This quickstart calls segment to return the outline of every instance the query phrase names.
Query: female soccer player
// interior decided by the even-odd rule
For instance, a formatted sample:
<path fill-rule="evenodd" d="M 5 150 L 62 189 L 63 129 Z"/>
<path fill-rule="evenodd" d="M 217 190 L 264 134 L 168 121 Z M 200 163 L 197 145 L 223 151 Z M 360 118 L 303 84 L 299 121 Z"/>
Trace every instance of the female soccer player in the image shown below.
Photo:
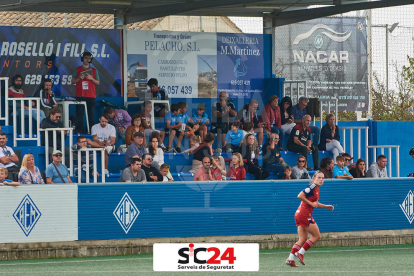
<path fill-rule="evenodd" d="M 318 227 L 312 216 L 313 208 L 324 208 L 334 210 L 333 205 L 325 205 L 318 202 L 320 188 L 323 184 L 324 180 L 324 174 L 318 170 L 313 176 L 312 181 L 304 190 L 299 193 L 298 198 L 302 201 L 295 214 L 295 220 L 298 230 L 299 240 L 295 244 L 292 249 L 286 264 L 292 267 L 297 267 L 293 258 L 296 256 L 303 265 L 305 265 L 303 254 L 320 239 L 320 232 Z M 307 240 L 308 234 L 309 233 L 313 236 Z"/>

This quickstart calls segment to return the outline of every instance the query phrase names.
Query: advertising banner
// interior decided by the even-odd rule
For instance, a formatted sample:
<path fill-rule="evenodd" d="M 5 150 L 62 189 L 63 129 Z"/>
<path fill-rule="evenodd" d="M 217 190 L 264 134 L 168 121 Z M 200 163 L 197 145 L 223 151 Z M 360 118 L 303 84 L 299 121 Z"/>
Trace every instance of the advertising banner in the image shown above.
<path fill-rule="evenodd" d="M 339 111 L 368 111 L 369 98 L 368 83 L 368 72 L 367 35 L 365 18 L 353 17 L 331 17 L 329 18 L 321 18 L 275 28 L 275 57 L 276 65 L 275 76 L 290 80 L 306 80 L 308 84 L 307 94 L 309 98 L 332 99 L 339 99 Z"/>
<path fill-rule="evenodd" d="M 20 27 L 0 27 L 0 50 L 1 77 L 13 77 L 16 73 L 23 76 L 23 89 L 27 96 L 31 96 L 38 89 L 44 76 L 53 80 L 53 90 L 57 96 L 75 96 L 75 86 L 70 84 L 73 74 L 78 66 L 82 65 L 80 55 L 85 51 L 91 52 L 94 58 L 91 64 L 98 72 L 100 80 L 100 85 L 96 87 L 97 96 L 107 97 L 111 96 L 116 97 L 122 96 L 121 63 L 121 30 L 74 29 L 64 28 L 42 28 Z"/>

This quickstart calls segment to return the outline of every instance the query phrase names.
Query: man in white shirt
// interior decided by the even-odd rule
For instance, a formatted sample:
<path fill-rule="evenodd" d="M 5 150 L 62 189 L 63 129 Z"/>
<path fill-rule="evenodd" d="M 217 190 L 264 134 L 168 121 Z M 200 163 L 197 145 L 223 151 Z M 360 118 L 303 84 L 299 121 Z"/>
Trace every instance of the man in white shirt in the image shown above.
<path fill-rule="evenodd" d="M 89 144 L 95 148 L 105 148 L 105 174 L 109 174 L 108 167 L 109 154 L 111 154 L 114 149 L 114 147 L 116 136 L 116 131 L 115 127 L 109 124 L 108 123 L 109 118 L 107 114 L 102 114 L 99 119 L 100 123 L 92 126 L 92 130 L 91 132 L 93 141 Z"/>
<path fill-rule="evenodd" d="M 8 142 L 7 134 L 3 132 L 0 132 L 0 168 L 7 168 L 9 173 L 10 172 L 19 172 L 20 168 L 18 168 L 16 164 L 19 160 L 19 159 L 15 153 L 14 153 L 13 149 L 7 146 L 6 147 L 7 140 Z"/>
<path fill-rule="evenodd" d="M 386 167 L 387 163 L 387 157 L 383 155 L 379 155 L 377 158 L 377 163 L 373 163 L 370 167 L 367 173 L 367 177 L 376 178 L 387 178 L 387 171 Z"/>

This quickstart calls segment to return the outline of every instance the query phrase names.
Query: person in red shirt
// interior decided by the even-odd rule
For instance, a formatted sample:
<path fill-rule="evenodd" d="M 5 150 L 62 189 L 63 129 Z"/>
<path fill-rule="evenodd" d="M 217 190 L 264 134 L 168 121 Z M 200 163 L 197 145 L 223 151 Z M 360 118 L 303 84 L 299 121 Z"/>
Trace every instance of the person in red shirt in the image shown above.
<path fill-rule="evenodd" d="M 228 177 L 230 177 L 230 180 L 246 180 L 246 171 L 243 165 L 244 165 L 242 157 L 240 153 L 234 153 L 232 157 L 232 164 L 227 174 Z"/>
<path fill-rule="evenodd" d="M 299 240 L 295 243 L 287 260 L 286 259 L 286 264 L 292 267 L 297 267 L 294 259 L 295 255 L 304 266 L 304 253 L 320 239 L 320 231 L 312 215 L 314 208 L 323 208 L 333 210 L 335 208 L 331 205 L 325 205 L 318 202 L 320 188 L 323 184 L 324 180 L 324 174 L 318 170 L 313 176 L 312 181 L 304 190 L 299 193 L 298 197 L 301 201 L 301 203 L 295 214 L 295 220 L 298 230 Z M 308 232 L 313 236 L 308 240 Z"/>
<path fill-rule="evenodd" d="M 93 55 L 89 52 L 84 52 L 81 56 L 82 66 L 77 67 L 76 71 L 73 73 L 71 83 L 76 85 L 76 91 L 75 96 L 77 101 L 85 101 L 87 106 L 89 126 L 91 127 L 95 124 L 94 115 L 95 102 L 96 98 L 96 93 L 95 86 L 100 84 L 99 74 L 96 69 L 91 67 L 90 64 L 93 60 Z M 83 121 L 84 109 L 84 105 L 76 105 L 76 129 L 78 133 L 85 133 L 84 125 Z M 88 71 L 92 73 L 81 73 L 85 71 Z M 90 129 L 85 132 L 87 133 L 91 130 Z"/>
<path fill-rule="evenodd" d="M 220 160 L 218 155 L 213 155 L 211 159 L 211 165 L 212 163 L 211 170 L 211 174 L 214 180 L 222 181 L 224 176 L 226 175 L 226 171 L 219 165 Z"/>

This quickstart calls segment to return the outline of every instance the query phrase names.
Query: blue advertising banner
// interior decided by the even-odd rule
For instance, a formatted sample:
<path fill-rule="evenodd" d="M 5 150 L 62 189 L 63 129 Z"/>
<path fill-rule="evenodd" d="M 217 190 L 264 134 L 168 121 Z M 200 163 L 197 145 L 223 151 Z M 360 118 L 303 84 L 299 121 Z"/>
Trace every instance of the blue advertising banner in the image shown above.
<path fill-rule="evenodd" d="M 97 69 L 100 79 L 100 85 L 96 87 L 97 96 L 112 97 L 122 96 L 121 47 L 121 30 L 74 29 L 64 28 L 42 28 L 20 27 L 0 27 L 0 51 L 1 77 L 11 77 L 18 73 L 23 76 L 23 89 L 27 96 L 31 96 L 38 88 L 44 76 L 53 80 L 53 90 L 57 96 L 75 96 L 75 86 L 70 84 L 73 74 L 78 66 L 82 65 L 80 58 L 81 52 L 90 51 L 94 57 L 91 65 Z"/>

